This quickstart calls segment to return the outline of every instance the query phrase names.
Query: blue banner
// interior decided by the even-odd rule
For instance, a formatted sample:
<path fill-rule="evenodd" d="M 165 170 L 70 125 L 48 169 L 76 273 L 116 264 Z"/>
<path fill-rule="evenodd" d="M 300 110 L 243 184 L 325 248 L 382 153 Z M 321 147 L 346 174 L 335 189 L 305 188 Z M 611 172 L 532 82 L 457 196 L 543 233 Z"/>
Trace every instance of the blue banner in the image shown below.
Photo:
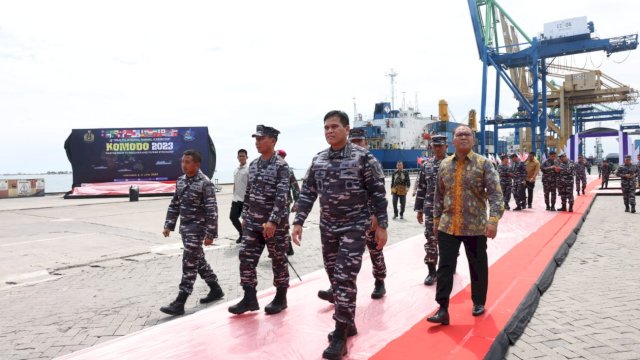
<path fill-rule="evenodd" d="M 190 149 L 198 150 L 202 155 L 201 170 L 211 178 L 214 172 L 216 159 L 215 148 L 209 136 L 207 127 L 174 127 L 172 128 L 135 128 L 103 129 L 73 129 L 65 144 L 65 149 L 73 171 L 73 187 L 78 186 L 83 183 L 138 181 L 174 181 L 182 174 L 181 157 L 184 151 Z"/>

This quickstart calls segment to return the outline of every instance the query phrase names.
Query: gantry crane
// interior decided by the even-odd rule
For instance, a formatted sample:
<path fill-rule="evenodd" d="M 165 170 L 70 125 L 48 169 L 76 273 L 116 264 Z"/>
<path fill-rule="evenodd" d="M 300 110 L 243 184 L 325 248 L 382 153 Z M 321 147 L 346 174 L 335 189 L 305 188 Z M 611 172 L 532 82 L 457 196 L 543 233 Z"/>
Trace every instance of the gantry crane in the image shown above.
<path fill-rule="evenodd" d="M 498 144 L 498 128 L 513 128 L 526 127 L 530 129 L 531 137 L 531 151 L 536 151 L 538 141 L 542 151 L 546 151 L 545 135 L 547 127 L 547 80 L 548 68 L 547 59 L 563 56 L 596 51 L 605 51 L 607 55 L 617 52 L 636 49 L 638 45 L 637 34 L 606 39 L 590 38 L 593 31 L 593 24 L 584 22 L 584 29 L 572 29 L 573 22 L 569 21 L 556 22 L 557 27 L 563 30 L 570 29 L 564 34 L 545 34 L 539 38 L 529 38 L 498 3 L 494 0 L 467 0 L 480 58 L 483 64 L 481 108 L 480 115 L 480 147 L 483 154 L 486 150 L 485 125 L 494 125 L 494 143 Z M 500 94 L 501 79 L 510 88 L 519 103 L 518 116 L 511 119 L 504 119 L 499 116 Z M 494 114 L 493 120 L 487 120 L 486 115 L 487 87 L 488 66 L 493 66 L 496 72 L 496 86 Z M 527 42 L 521 43 L 506 40 L 505 44 L 498 44 L 498 22 L 502 22 L 503 31 L 509 31 L 509 39 L 518 39 L 515 35 L 520 34 Z M 530 88 L 531 96 L 527 97 L 523 92 L 524 88 Z"/>

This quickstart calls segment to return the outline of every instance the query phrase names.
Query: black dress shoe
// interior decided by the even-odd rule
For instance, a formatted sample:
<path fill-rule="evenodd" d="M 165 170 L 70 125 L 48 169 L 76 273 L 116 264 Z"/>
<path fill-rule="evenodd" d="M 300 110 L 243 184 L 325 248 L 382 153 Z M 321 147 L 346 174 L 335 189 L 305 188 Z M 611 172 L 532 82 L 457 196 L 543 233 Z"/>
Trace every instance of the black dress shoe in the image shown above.
<path fill-rule="evenodd" d="M 521 208 L 519 204 L 515 209 L 512 210 L 514 211 L 518 211 L 522 210 L 522 206 Z"/>
<path fill-rule="evenodd" d="M 485 306 L 483 305 L 474 305 L 472 311 L 472 315 L 474 316 L 478 316 L 482 315 L 485 311 Z"/>
<path fill-rule="evenodd" d="M 430 286 L 434 284 L 436 280 L 436 273 L 432 273 L 430 272 L 427 276 L 424 281 L 424 285 Z"/>
<path fill-rule="evenodd" d="M 450 319 L 448 311 L 446 308 L 440 307 L 436 313 L 432 316 L 425 319 L 429 322 L 434 323 L 439 323 L 443 325 L 449 325 Z"/>

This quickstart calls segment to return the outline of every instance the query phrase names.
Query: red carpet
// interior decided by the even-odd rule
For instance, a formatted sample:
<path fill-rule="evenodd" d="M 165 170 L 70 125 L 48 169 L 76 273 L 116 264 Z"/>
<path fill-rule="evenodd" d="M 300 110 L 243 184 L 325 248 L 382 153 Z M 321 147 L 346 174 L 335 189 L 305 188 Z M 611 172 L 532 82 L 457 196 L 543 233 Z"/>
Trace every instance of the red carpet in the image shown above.
<path fill-rule="evenodd" d="M 424 318 L 437 308 L 434 298 L 435 287 L 427 287 L 422 284 L 426 271 L 423 246 L 424 238 L 421 234 L 384 249 L 388 269 L 387 296 L 380 300 L 369 299 L 373 284 L 370 260 L 365 260 L 358 281 L 359 288 L 356 319 L 359 334 L 349 340 L 347 359 L 449 359 L 483 358 L 497 335 L 503 328 L 567 236 L 574 228 L 593 199 L 591 191 L 600 181 L 592 181 L 587 195 L 576 198 L 574 213 L 544 212 L 541 185 L 536 188 L 535 209 L 518 212 L 506 212 L 500 223 L 497 238 L 489 242 L 490 273 L 487 312 L 478 318 L 472 317 L 468 269 L 463 250 L 460 255 L 450 307 L 451 326 L 439 326 L 425 322 Z M 288 309 L 277 315 L 267 317 L 263 310 L 239 316 L 232 316 L 226 309 L 238 299 L 148 329 L 68 355 L 65 359 L 319 359 L 327 344 L 326 335 L 333 327 L 333 306 L 316 298 L 317 290 L 328 287 L 327 275 L 322 270 L 304 276 L 303 282 L 293 281 L 288 294 Z M 275 290 L 271 288 L 258 294 L 262 309 L 272 298 Z"/>

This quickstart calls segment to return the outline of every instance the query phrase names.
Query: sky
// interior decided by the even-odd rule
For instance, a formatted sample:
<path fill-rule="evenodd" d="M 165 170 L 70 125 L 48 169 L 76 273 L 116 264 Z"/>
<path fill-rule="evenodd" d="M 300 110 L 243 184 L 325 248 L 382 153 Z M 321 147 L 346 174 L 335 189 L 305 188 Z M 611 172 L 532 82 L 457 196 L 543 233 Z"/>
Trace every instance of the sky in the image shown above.
<path fill-rule="evenodd" d="M 236 150 L 248 148 L 250 160 L 258 156 L 251 135 L 258 123 L 273 126 L 282 132 L 276 148 L 286 149 L 291 167 L 305 169 L 315 154 L 327 146 L 323 134 L 323 114 L 338 108 L 352 115 L 355 107 L 366 118 L 372 117 L 374 104 L 392 98 L 387 73 L 393 68 L 396 72 L 396 104 L 401 104 L 404 91 L 407 105 L 413 105 L 417 94 L 419 110 L 426 115 L 437 114 L 438 101 L 445 98 L 456 121 L 466 121 L 469 109 L 480 109 L 482 65 L 477 52 L 467 1 L 333 1 L 312 2 L 298 1 L 67 1 L 0 1 L 0 123 L 6 128 L 0 135 L 0 173 L 71 170 L 62 145 L 73 128 L 208 126 L 217 151 L 218 170 L 230 170 L 237 166 Z M 499 3 L 528 35 L 536 36 L 547 22 L 586 15 L 595 25 L 595 35 L 603 38 L 638 33 L 639 24 L 624 13 L 640 13 L 640 2 L 629 0 L 585 0 L 581 2 L 541 0 L 534 2 L 504 0 Z M 603 52 L 557 59 L 558 63 L 600 70 L 624 84 L 640 89 L 639 50 L 606 56 Z M 510 115 L 518 106 L 506 86 L 502 86 L 500 114 Z M 640 107 L 626 107 L 626 123 L 640 124 Z M 618 151 L 614 139 L 605 139 L 605 153 Z M 487 113 L 493 114 L 493 95 L 489 95 Z M 604 126 L 617 127 L 619 123 L 607 122 Z M 495 73 L 490 69 L 489 79 L 495 79 Z M 594 146 L 587 145 L 587 155 Z"/>

